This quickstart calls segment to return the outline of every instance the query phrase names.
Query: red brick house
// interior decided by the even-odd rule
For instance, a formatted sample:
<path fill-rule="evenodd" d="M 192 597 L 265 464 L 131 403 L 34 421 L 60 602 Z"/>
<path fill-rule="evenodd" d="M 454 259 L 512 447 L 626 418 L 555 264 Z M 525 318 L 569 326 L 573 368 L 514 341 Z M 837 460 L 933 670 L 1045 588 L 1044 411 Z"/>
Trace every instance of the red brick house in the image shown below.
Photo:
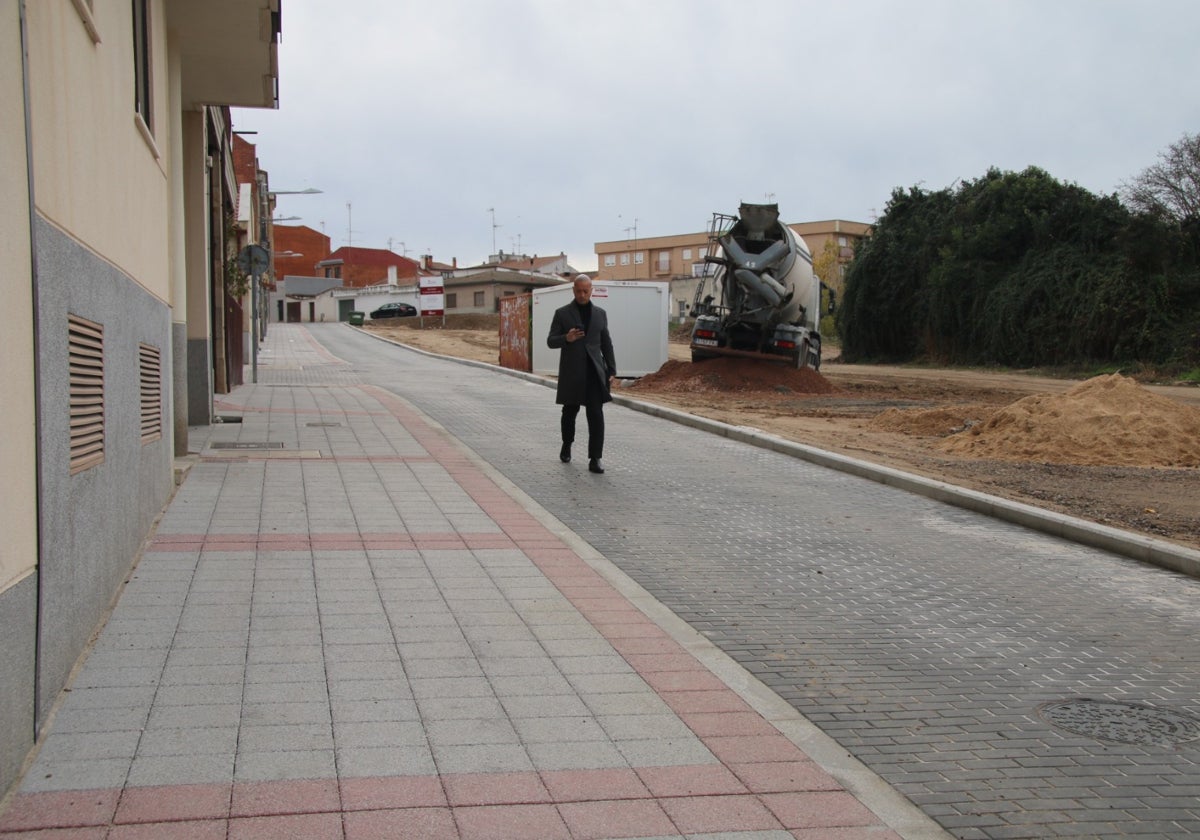
<path fill-rule="evenodd" d="M 281 279 L 289 275 L 304 276 L 315 276 L 317 264 L 328 259 L 331 253 L 331 242 L 328 236 L 307 226 L 275 224 L 273 228 L 274 249 L 274 278 Z"/>
<path fill-rule="evenodd" d="M 388 281 L 388 268 L 395 267 L 396 278 L 400 283 L 416 284 L 420 266 L 418 262 L 385 249 L 343 246 L 316 263 L 316 276 L 341 279 L 343 286 L 360 288 Z"/>

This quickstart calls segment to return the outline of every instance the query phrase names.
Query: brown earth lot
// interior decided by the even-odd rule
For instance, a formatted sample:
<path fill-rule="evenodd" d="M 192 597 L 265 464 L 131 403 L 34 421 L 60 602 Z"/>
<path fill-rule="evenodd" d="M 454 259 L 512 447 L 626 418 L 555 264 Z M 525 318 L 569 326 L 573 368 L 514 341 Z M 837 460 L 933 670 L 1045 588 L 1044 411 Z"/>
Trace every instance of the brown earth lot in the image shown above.
<path fill-rule="evenodd" d="M 1021 400 L 1036 395 L 1055 395 L 1060 401 L 1079 381 L 1030 376 L 1013 372 L 851 365 L 827 357 L 819 375 L 754 361 L 722 369 L 711 365 L 732 361 L 723 359 L 693 365 L 685 342 L 672 341 L 664 370 L 623 388 L 622 395 L 735 425 L 752 427 L 789 440 L 1065 514 L 1200 549 L 1200 462 L 1194 461 L 1198 443 L 1188 405 L 1200 414 L 1200 388 L 1189 386 L 1130 386 L 1141 404 L 1182 410 L 1190 426 L 1149 429 L 1147 439 L 1130 442 L 1127 432 L 1097 441 L 1093 461 L 1124 461 L 1128 465 L 1064 463 L 1030 457 L 1000 460 L 959 455 L 939 448 L 948 437 L 974 425 L 977 433 L 986 421 Z M 367 330 L 430 352 L 494 364 L 498 363 L 498 330 L 496 316 L 448 316 L 446 328 L 427 319 L 424 330 L 416 319 L 365 324 Z M 1107 417 L 1118 431 L 1140 426 L 1142 410 L 1135 405 L 1132 415 Z M 1168 398 L 1173 402 L 1158 404 L 1149 394 Z M 1044 407 L 1057 417 L 1062 404 Z M 1156 456 L 1177 449 L 1184 455 Z"/>

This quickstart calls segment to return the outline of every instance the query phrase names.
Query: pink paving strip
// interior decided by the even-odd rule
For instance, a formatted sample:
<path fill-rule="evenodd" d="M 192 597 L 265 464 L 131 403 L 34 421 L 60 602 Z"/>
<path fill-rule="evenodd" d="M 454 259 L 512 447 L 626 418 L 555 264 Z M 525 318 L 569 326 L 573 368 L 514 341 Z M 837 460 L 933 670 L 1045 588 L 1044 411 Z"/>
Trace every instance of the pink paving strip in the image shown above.
<path fill-rule="evenodd" d="M 326 779 L 309 781 L 238 783 L 234 785 L 229 813 L 236 817 L 279 815 L 304 813 L 335 812 L 340 810 L 342 805 L 339 786 L 336 780 Z"/>
<path fill-rule="evenodd" d="M 207 785 L 186 785 L 125 788 L 113 821 L 117 824 L 219 819 L 228 816 L 230 808 L 231 785 L 222 785 L 211 784 Z"/>
<path fill-rule="evenodd" d="M 652 795 L 658 798 L 687 796 L 742 795 L 749 793 L 748 787 L 723 765 L 701 765 L 690 767 L 655 767 L 639 768 L 635 771 Z"/>
<path fill-rule="evenodd" d="M 651 798 L 651 793 L 636 771 L 630 769 L 589 769 L 577 770 L 543 771 L 540 777 L 556 803 L 584 801 Z"/>
<path fill-rule="evenodd" d="M 840 827 L 874 825 L 879 819 L 850 794 L 839 791 L 835 792 L 808 792 L 767 794 L 761 797 L 763 802 L 786 828 Z"/>
<path fill-rule="evenodd" d="M 554 801 L 538 773 L 534 772 L 513 772 L 509 773 L 461 774 L 443 776 L 443 783 L 449 803 L 453 806 L 531 804 L 545 804 Z"/>
<path fill-rule="evenodd" d="M 782 824 L 756 795 L 719 795 L 670 798 L 660 800 L 660 804 L 681 832 L 687 834 L 780 829 Z"/>
<path fill-rule="evenodd" d="M 603 838 L 626 838 L 660 836 L 674 836 L 678 833 L 670 818 L 658 802 L 651 800 L 611 800 L 572 803 L 559 806 L 559 810 L 570 829 L 572 836 L 578 840 L 599 840 Z"/>
<path fill-rule="evenodd" d="M 305 840 L 343 840 L 344 836 L 341 813 L 329 813 L 256 817 L 229 820 L 228 840 Z"/>
<path fill-rule="evenodd" d="M 359 777 L 340 780 L 342 806 L 344 811 L 406 809 L 413 808 L 434 808 L 446 806 L 447 800 L 441 780 L 433 776 L 404 776 L 400 777 Z"/>
<path fill-rule="evenodd" d="M 82 790 L 80 791 L 21 794 L 14 798 L 10 807 L 0 818 L 0 833 L 49 828 L 64 828 L 108 825 L 116 811 L 121 794 L 120 790 Z"/>
<path fill-rule="evenodd" d="M 777 733 L 777 729 L 755 712 L 725 712 L 723 713 L 684 713 L 679 716 L 691 730 L 702 738 L 715 736 L 766 735 L 773 735 Z"/>
<path fill-rule="evenodd" d="M 148 823 L 114 826 L 107 835 L 107 840 L 226 840 L 229 824 L 224 820 L 204 820 L 161 823 Z"/>
<path fill-rule="evenodd" d="M 459 827 L 459 836 L 465 840 L 500 840 L 504 838 L 537 838 L 541 840 L 573 840 L 557 808 L 551 805 L 502 805 L 461 808 L 454 811 L 454 817 Z"/>
<path fill-rule="evenodd" d="M 451 811 L 447 808 L 414 808 L 401 810 L 351 812 L 344 815 L 345 840 L 396 840 L 406 838 L 418 838 L 422 840 L 459 840 L 459 834 Z"/>

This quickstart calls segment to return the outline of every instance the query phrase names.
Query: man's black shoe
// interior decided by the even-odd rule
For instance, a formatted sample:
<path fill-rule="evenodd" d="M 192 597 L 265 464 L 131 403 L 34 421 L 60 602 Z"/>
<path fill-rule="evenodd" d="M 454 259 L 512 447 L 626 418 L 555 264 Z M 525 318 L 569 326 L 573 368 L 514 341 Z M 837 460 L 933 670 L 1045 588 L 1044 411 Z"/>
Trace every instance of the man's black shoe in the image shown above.
<path fill-rule="evenodd" d="M 564 463 L 570 462 L 571 458 L 571 444 L 567 443 L 564 443 L 560 451 L 560 460 Z"/>
<path fill-rule="evenodd" d="M 601 460 L 597 459 L 590 459 L 588 468 L 590 472 L 600 474 L 604 473 L 605 471 Z"/>

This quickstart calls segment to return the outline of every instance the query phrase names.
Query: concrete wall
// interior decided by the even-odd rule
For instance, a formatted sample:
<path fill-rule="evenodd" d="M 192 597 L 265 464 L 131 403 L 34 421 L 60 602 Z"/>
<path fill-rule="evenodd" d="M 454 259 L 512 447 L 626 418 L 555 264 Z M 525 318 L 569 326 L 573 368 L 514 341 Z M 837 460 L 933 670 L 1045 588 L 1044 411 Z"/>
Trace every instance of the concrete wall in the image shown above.
<path fill-rule="evenodd" d="M 173 488 L 173 456 L 170 445 L 170 401 L 164 392 L 164 433 L 158 441 L 142 444 L 140 436 L 140 384 L 137 345 L 144 343 L 161 349 L 165 384 L 170 372 L 171 326 L 169 308 L 125 273 L 64 232 L 39 218 L 36 229 L 39 296 L 40 477 L 42 486 L 40 579 L 41 589 L 39 720 L 45 715 L 138 554 L 142 542 Z M 105 455 L 103 463 L 71 476 L 69 442 L 68 314 L 84 317 L 104 327 L 104 401 Z"/>

